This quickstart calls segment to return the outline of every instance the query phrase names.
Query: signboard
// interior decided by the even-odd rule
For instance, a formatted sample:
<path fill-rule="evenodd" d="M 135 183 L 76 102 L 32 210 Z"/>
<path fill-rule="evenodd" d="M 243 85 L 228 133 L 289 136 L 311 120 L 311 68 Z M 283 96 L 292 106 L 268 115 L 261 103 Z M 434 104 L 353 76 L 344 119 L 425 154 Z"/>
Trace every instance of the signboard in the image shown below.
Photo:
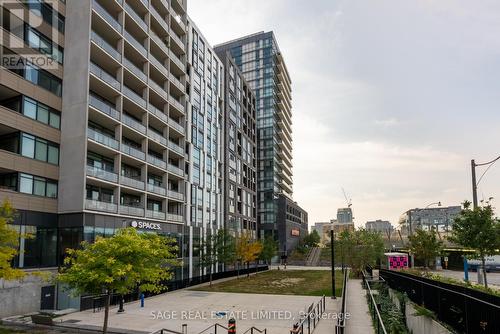
<path fill-rule="evenodd" d="M 137 229 L 157 230 L 161 230 L 161 227 L 159 223 L 155 223 L 143 221 L 138 221 L 134 220 L 130 222 L 130 226 Z"/>
<path fill-rule="evenodd" d="M 294 236 L 300 236 L 300 230 L 296 228 L 292 228 L 294 229 L 291 229 L 291 235 Z"/>

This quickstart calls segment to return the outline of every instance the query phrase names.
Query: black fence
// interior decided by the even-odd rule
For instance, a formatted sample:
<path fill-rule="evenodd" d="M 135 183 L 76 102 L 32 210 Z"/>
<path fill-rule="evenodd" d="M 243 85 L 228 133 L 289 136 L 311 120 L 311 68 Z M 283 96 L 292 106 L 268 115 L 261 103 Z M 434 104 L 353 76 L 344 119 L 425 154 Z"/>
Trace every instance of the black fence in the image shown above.
<path fill-rule="evenodd" d="M 427 309 L 435 313 L 437 319 L 449 326 L 459 333 L 476 334 L 474 333 L 497 334 L 500 332 L 500 297 L 469 288 L 441 282 L 404 273 L 381 269 L 380 274 L 391 288 L 406 293 L 410 300 L 419 305 L 423 306 Z"/>
<path fill-rule="evenodd" d="M 164 292 L 176 290 L 208 282 L 210 279 L 209 274 L 204 276 L 196 277 L 189 279 L 170 281 L 164 283 L 164 285 L 167 289 Z M 89 296 L 82 296 L 80 300 L 80 311 L 92 309 L 96 312 L 101 310 L 105 305 L 105 295 L 93 295 Z M 247 269 L 239 269 L 239 276 L 247 275 L 247 273 L 252 273 L 270 270 L 267 265 L 259 265 L 257 268 L 254 266 Z M 231 270 L 222 272 L 214 273 L 212 275 L 212 280 L 215 280 L 225 278 L 234 277 L 238 275 L 238 270 Z M 124 302 L 132 302 L 140 299 L 140 294 L 138 290 L 134 292 L 123 296 Z M 110 305 L 118 305 L 122 296 L 116 294 L 112 294 L 111 297 Z M 153 293 L 145 293 L 145 297 L 153 296 Z"/>

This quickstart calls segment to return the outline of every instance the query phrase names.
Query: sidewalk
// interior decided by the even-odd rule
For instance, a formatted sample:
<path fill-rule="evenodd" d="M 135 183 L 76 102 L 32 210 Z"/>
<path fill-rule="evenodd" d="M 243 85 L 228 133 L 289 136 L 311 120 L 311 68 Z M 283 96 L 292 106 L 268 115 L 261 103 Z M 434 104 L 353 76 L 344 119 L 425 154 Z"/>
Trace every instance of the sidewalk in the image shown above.
<path fill-rule="evenodd" d="M 335 333 L 336 320 L 330 319 L 323 319 L 319 321 L 318 326 L 314 329 L 313 333 L 319 334 L 326 333 L 331 333 L 331 334 Z M 340 310 L 340 304 L 341 298 L 333 299 L 327 297 L 325 305 L 325 314 L 337 314 Z"/>
<path fill-rule="evenodd" d="M 350 315 L 350 317 L 346 323 L 346 333 L 374 333 L 371 316 L 368 307 L 365 294 L 365 290 L 362 289 L 362 281 L 359 279 L 349 279 L 347 285 L 347 311 Z"/>

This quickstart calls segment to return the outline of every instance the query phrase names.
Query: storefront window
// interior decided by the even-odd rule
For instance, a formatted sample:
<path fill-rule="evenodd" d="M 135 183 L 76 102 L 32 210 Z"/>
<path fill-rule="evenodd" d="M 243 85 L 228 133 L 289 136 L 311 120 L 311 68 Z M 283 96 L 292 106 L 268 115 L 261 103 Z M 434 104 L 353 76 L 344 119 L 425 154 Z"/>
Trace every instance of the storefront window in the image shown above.
<path fill-rule="evenodd" d="M 14 225 L 21 234 L 19 245 L 19 254 L 15 259 L 14 263 L 15 267 L 24 268 L 53 267 L 57 265 L 57 228 L 49 228 L 33 226 L 20 225 Z"/>

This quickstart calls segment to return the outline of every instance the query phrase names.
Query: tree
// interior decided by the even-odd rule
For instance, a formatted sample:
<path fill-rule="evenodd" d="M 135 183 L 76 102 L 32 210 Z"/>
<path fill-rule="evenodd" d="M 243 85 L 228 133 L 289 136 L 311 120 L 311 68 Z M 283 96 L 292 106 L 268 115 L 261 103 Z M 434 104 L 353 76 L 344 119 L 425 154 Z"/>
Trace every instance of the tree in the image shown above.
<path fill-rule="evenodd" d="M 370 231 L 363 229 L 353 231 L 347 230 L 342 231 L 335 242 L 336 252 L 338 258 L 340 258 L 342 262 L 350 266 L 353 273 L 358 276 L 365 267 L 367 265 L 375 265 L 377 261 L 382 257 L 384 249 L 383 239 L 379 233 Z"/>
<path fill-rule="evenodd" d="M 278 249 L 278 242 L 271 236 L 267 236 L 264 240 L 262 244 L 262 250 L 259 256 L 261 260 L 265 261 L 266 264 L 270 264 L 272 258 L 276 256 Z"/>
<path fill-rule="evenodd" d="M 209 273 L 209 278 L 210 286 L 212 286 L 212 271 L 213 273 L 212 267 L 217 263 L 216 250 L 216 235 L 208 234 L 204 237 L 200 246 L 200 255 L 199 266 L 204 269 L 206 269 Z"/>
<path fill-rule="evenodd" d="M 416 229 L 414 234 L 408 236 L 410 252 L 418 259 L 424 261 L 425 268 L 428 269 L 430 261 L 441 255 L 443 248 L 443 242 L 438 239 L 436 231 L 432 229 L 428 231 L 421 229 Z"/>
<path fill-rule="evenodd" d="M 250 233 L 243 233 L 237 238 L 236 249 L 236 253 L 237 257 L 242 263 L 246 263 L 247 267 L 247 277 L 249 277 L 249 266 L 250 262 L 257 261 L 258 257 L 262 250 L 262 245 L 259 241 L 252 239 Z"/>
<path fill-rule="evenodd" d="M 494 217 L 495 213 L 493 208 L 488 201 L 485 206 L 480 206 L 472 210 L 470 201 L 465 201 L 460 215 L 455 220 L 453 225 L 452 234 L 448 239 L 452 242 L 462 246 L 475 249 L 475 257 L 481 260 L 484 277 L 484 286 L 488 287 L 485 264 L 486 257 L 497 254 L 500 247 L 500 223 L 498 219 Z"/>
<path fill-rule="evenodd" d="M 6 198 L 0 206 L 0 278 L 7 280 L 11 280 L 23 278 L 25 276 L 25 272 L 21 270 L 12 268 L 11 266 L 12 260 L 18 253 L 19 241 L 20 234 L 9 225 L 9 224 L 13 222 L 15 215 L 15 211 L 10 202 Z"/>
<path fill-rule="evenodd" d="M 315 230 L 314 230 L 310 233 L 309 233 L 303 238 L 302 243 L 307 247 L 316 247 L 320 242 L 321 238 L 317 231 Z"/>
<path fill-rule="evenodd" d="M 104 293 L 106 297 L 103 333 L 107 332 L 110 298 L 112 293 L 125 294 L 133 291 L 138 287 L 143 292 L 160 292 L 167 288 L 162 283 L 173 278 L 171 267 L 178 264 L 176 260 L 178 247 L 174 244 L 176 240 L 151 233 L 140 233 L 132 228 L 120 229 L 114 236 L 106 238 L 98 237 L 94 243 L 82 242 L 80 249 L 67 249 L 67 256 L 64 261 L 64 266 L 58 276 L 58 281 L 67 284 L 73 291 L 74 295 L 87 293 L 94 294 Z"/>
<path fill-rule="evenodd" d="M 227 231 L 222 229 L 217 232 L 217 234 L 208 234 L 203 241 L 201 247 L 200 266 L 209 270 L 209 276 L 210 286 L 212 286 L 212 282 L 213 266 L 217 264 L 230 264 L 235 262 L 236 257 L 234 237 L 230 235 Z"/>

